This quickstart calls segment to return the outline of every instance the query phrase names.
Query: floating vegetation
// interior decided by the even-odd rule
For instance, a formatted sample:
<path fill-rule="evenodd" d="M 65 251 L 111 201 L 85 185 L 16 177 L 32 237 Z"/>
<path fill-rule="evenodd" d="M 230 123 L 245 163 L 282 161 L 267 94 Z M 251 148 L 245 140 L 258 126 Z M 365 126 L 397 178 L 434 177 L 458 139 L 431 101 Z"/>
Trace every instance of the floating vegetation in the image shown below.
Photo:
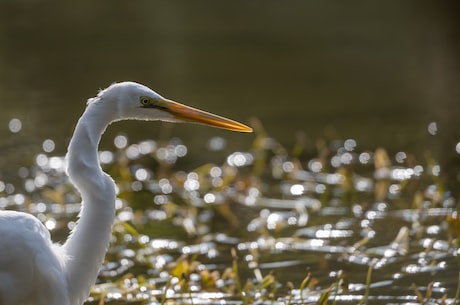
<path fill-rule="evenodd" d="M 440 165 L 428 154 L 421 157 L 404 151 L 391 154 L 383 148 L 360 151 L 356 140 L 317 140 L 316 149 L 307 151 L 300 140 L 290 151 L 268 136 L 256 122 L 254 145 L 246 151 L 230 152 L 221 164 L 206 164 L 186 172 L 176 164 L 188 154 L 187 142 L 174 138 L 162 144 L 151 140 L 130 144 L 127 137 L 120 135 L 113 140 L 117 151 L 101 151 L 99 157 L 104 170 L 114 177 L 118 187 L 117 214 L 110 247 L 97 284 L 93 290 L 88 304 L 375 304 L 456 304 L 458 299 L 458 251 L 460 220 L 456 208 L 457 203 L 442 183 Z M 0 208 L 26 211 L 37 216 L 51 232 L 55 241 L 63 241 L 74 225 L 80 206 L 80 198 L 65 176 L 65 157 L 52 155 L 55 143 L 48 139 L 43 142 L 43 153 L 36 155 L 34 167 L 18 169 L 21 186 L 0 180 Z M 224 138 L 213 138 L 208 142 L 207 155 L 227 149 Z"/>

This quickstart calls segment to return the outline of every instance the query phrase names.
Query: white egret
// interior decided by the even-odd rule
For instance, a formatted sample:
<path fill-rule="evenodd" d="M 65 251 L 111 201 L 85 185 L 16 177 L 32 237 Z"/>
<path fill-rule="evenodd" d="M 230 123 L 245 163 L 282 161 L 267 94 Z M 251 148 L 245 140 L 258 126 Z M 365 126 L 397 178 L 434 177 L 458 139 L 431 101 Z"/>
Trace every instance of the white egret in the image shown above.
<path fill-rule="evenodd" d="M 158 120 L 174 122 L 193 122 L 240 132 L 252 132 L 251 128 L 242 124 L 213 114 L 189 107 L 167 99 L 145 86 L 132 82 L 124 82 L 114 84 L 99 92 L 97 96 L 88 100 L 87 107 L 77 124 L 68 148 L 67 159 L 67 173 L 82 197 L 82 208 L 77 224 L 63 245 L 55 244 L 51 241 L 49 232 L 38 219 L 26 213 L 10 211 L 0 211 L 0 305 L 79 305 L 83 304 L 96 280 L 99 268 L 103 262 L 108 245 L 115 214 L 115 185 L 111 177 L 103 172 L 98 161 L 98 145 L 103 132 L 110 123 L 121 120 Z"/>

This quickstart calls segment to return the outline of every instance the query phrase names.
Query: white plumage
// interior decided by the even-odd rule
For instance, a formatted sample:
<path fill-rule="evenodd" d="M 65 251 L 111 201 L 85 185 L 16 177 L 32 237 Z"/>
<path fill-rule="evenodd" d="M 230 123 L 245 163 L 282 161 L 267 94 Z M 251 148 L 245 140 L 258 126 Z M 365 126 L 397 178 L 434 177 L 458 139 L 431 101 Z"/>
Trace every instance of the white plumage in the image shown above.
<path fill-rule="evenodd" d="M 38 219 L 26 213 L 11 211 L 0 211 L 0 305 L 81 305 L 88 296 L 91 288 L 94 284 L 108 246 L 115 214 L 115 185 L 111 177 L 103 172 L 98 161 L 98 145 L 103 132 L 110 123 L 121 120 L 159 120 L 175 122 L 193 122 L 241 132 L 252 132 L 251 128 L 237 122 L 177 103 L 164 98 L 146 86 L 132 82 L 115 83 L 103 90 L 95 97 L 88 100 L 87 108 L 79 120 L 68 148 L 67 159 L 67 173 L 82 196 L 82 208 L 79 221 L 63 245 L 53 244 L 48 231 Z"/>

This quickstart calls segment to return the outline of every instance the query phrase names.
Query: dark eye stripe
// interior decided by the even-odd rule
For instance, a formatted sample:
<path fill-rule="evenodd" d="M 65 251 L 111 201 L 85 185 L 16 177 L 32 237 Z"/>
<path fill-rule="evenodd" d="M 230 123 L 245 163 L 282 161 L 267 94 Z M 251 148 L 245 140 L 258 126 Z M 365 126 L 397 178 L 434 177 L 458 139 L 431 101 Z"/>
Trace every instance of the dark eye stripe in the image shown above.
<path fill-rule="evenodd" d="M 151 105 L 152 108 L 155 108 L 167 111 L 169 109 L 165 106 L 157 105 Z"/>
<path fill-rule="evenodd" d="M 158 105 L 154 104 L 143 104 L 142 103 L 141 108 L 153 108 L 162 110 L 167 111 L 168 111 L 168 108 L 165 106 Z"/>
<path fill-rule="evenodd" d="M 169 110 L 167 106 L 164 106 L 161 102 L 157 102 L 155 99 L 148 97 L 147 97 L 143 96 L 145 97 L 140 97 L 140 100 L 141 108 L 152 108 L 159 109 L 164 111 L 168 111 Z"/>

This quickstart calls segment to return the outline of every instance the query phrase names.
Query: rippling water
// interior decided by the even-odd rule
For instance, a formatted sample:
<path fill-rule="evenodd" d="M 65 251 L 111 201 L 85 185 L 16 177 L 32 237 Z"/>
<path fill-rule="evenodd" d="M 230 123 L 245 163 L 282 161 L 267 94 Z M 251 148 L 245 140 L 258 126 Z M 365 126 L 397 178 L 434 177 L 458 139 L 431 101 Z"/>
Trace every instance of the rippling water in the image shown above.
<path fill-rule="evenodd" d="M 207 164 L 187 172 L 176 168 L 179 160 L 187 157 L 187 143 L 175 138 L 163 144 L 150 140 L 130 144 L 125 136 L 115 136 L 116 151 L 100 151 L 100 159 L 105 169 L 114 176 L 118 186 L 117 219 L 113 232 L 112 242 L 93 297 L 98 299 L 101 294 L 109 300 L 159 300 L 163 298 L 187 301 L 192 298 L 195 304 L 214 302 L 260 302 L 272 300 L 278 303 L 305 303 L 316 302 L 326 295 L 338 304 L 361 300 L 366 297 L 373 304 L 401 304 L 418 301 L 412 283 L 423 292 L 430 284 L 431 299 L 439 304 L 444 294 L 452 301 L 458 282 L 457 247 L 455 241 L 458 224 L 455 199 L 442 189 L 439 166 L 435 160 L 418 161 L 415 155 L 406 152 L 390 157 L 385 150 L 358 151 L 354 139 L 330 143 L 311 157 L 290 155 L 277 141 L 259 134 L 252 147 L 229 154 L 221 163 Z M 1 190 L 7 194 L 0 202 L 1 208 L 22 210 L 35 214 L 51 230 L 56 241 L 63 241 L 72 227 L 80 207 L 79 196 L 71 187 L 64 173 L 65 159 L 49 151 L 36 156 L 34 166 L 17 170 L 23 182 L 17 185 L 0 182 Z M 216 147 L 208 146 L 208 154 L 216 154 Z M 373 273 L 368 284 L 365 280 L 370 269 Z M 310 284 L 301 286 L 308 274 Z M 243 298 L 238 289 L 247 292 Z M 240 279 L 243 288 L 236 288 Z M 48 140 L 44 148 L 52 146 Z M 227 140 L 220 138 L 221 145 Z"/>
<path fill-rule="evenodd" d="M 199 303 L 263 303 L 313 303 L 325 296 L 339 303 L 359 303 L 369 290 L 369 304 L 421 303 L 411 283 L 431 302 L 441 304 L 444 293 L 451 302 L 458 284 L 456 199 L 458 195 L 459 134 L 456 125 L 459 112 L 456 4 L 432 5 L 382 1 L 352 5 L 305 2 L 286 4 L 272 1 L 258 3 L 170 2 L 109 3 L 105 1 L 58 4 L 44 1 L 3 1 L 0 5 L 0 151 L 0 208 L 25 210 L 39 217 L 52 232 L 54 241 L 62 242 L 74 224 L 81 202 L 63 172 L 66 143 L 87 99 L 113 81 L 134 80 L 147 84 L 169 98 L 250 123 L 259 130 L 255 136 L 243 136 L 197 127 L 132 122 L 111 126 L 102 140 L 100 159 L 104 167 L 118 182 L 117 218 L 112 245 L 92 298 L 107 297 L 108 303 L 117 300 L 163 299 Z M 372 266 L 370 285 L 365 281 Z M 255 118 L 264 123 L 264 132 Z"/>

